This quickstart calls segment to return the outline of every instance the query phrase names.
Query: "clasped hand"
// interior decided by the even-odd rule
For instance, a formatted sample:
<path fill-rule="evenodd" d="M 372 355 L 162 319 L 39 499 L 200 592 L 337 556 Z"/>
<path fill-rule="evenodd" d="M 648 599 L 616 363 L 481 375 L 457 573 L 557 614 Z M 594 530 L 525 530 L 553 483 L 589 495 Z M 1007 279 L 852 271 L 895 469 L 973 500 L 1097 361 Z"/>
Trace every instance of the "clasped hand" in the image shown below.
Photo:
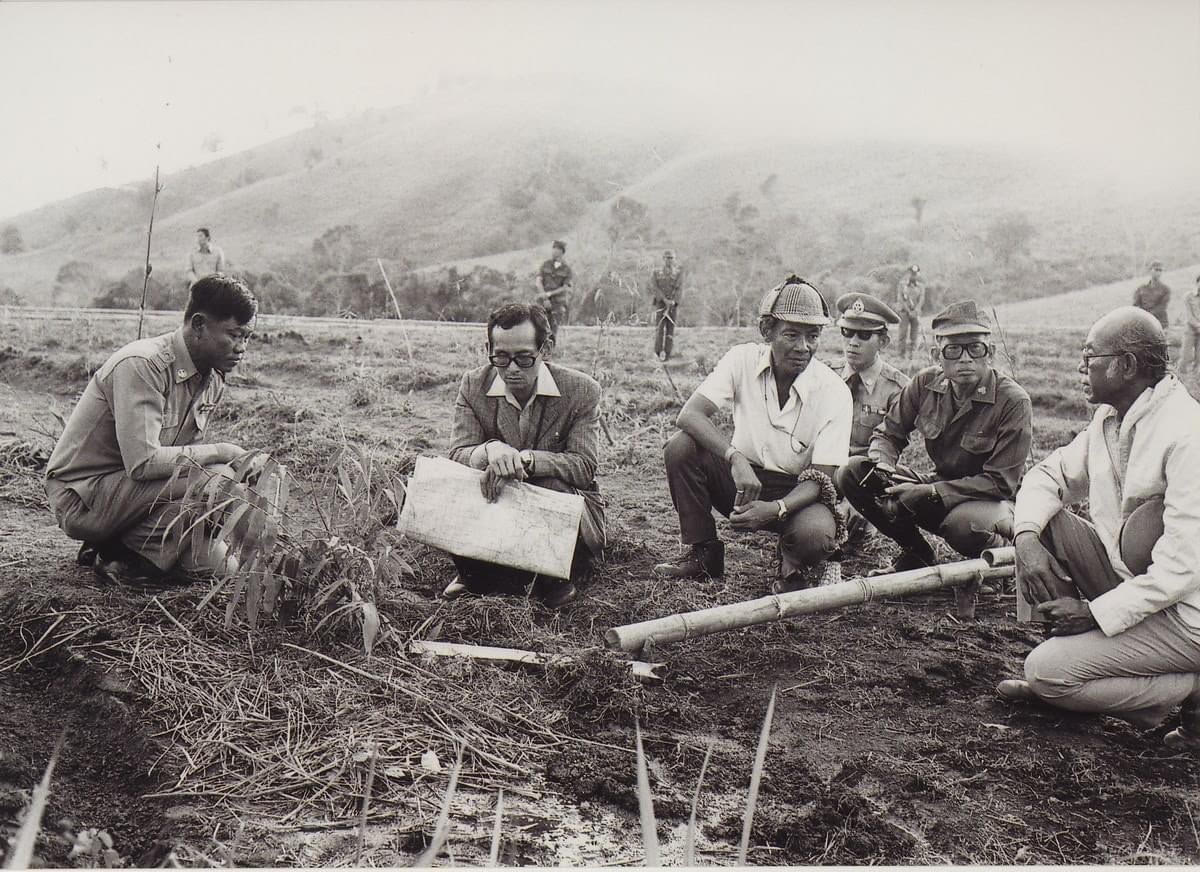
<path fill-rule="evenodd" d="M 520 452 L 508 444 L 500 442 L 489 442 L 485 448 L 487 463 L 480 484 L 482 494 L 487 502 L 491 503 L 497 500 L 506 481 L 511 480 L 522 481 L 527 478 L 527 473 L 520 457 Z"/>

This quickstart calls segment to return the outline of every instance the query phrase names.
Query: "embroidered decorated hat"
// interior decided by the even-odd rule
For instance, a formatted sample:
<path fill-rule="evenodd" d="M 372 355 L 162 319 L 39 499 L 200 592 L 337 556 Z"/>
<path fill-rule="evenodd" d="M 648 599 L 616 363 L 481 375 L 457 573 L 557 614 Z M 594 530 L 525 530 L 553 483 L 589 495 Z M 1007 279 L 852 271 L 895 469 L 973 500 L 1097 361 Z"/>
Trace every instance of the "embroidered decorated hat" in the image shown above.
<path fill-rule="evenodd" d="M 787 322 L 819 326 L 829 325 L 830 321 L 828 306 L 817 290 L 805 280 L 793 274 L 781 284 L 770 290 L 763 296 L 759 310 L 760 317 L 769 316 Z"/>
<path fill-rule="evenodd" d="M 933 318 L 932 325 L 934 337 L 983 333 L 990 334 L 992 330 L 988 316 L 980 310 L 976 302 L 969 299 L 950 304 Z"/>
<path fill-rule="evenodd" d="M 842 295 L 836 302 L 836 307 L 841 315 L 837 322 L 839 327 L 862 330 L 882 330 L 899 323 L 899 316 L 883 301 L 872 295 L 860 292 L 853 292 Z"/>

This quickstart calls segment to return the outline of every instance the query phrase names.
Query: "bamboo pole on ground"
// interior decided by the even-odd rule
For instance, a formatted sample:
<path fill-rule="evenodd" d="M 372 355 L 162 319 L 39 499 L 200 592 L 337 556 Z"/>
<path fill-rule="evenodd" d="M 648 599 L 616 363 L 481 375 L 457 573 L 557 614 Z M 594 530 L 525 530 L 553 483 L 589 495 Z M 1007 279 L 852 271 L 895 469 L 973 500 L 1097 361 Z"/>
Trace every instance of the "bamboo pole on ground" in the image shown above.
<path fill-rule="evenodd" d="M 1016 568 L 1012 565 L 991 566 L 985 559 L 975 559 L 868 578 L 857 578 L 826 586 L 759 598 L 612 628 L 606 631 L 604 639 L 608 647 L 631 652 L 640 651 L 646 643 L 662 644 L 746 627 L 868 602 L 884 597 L 903 596 L 953 588 L 962 594 L 958 599 L 959 617 L 970 618 L 974 613 L 974 595 L 982 581 L 1012 577 Z"/>
<path fill-rule="evenodd" d="M 444 657 L 459 657 L 490 662 L 512 663 L 544 668 L 553 661 L 567 663 L 571 658 L 559 658 L 543 653 L 503 647 L 483 646 L 433 641 L 415 640 L 409 644 L 409 652 L 416 655 L 428 655 Z M 663 677 L 656 672 L 665 663 L 648 663 L 640 661 L 630 661 L 627 665 L 634 676 L 642 680 L 651 681 L 662 681 Z"/>

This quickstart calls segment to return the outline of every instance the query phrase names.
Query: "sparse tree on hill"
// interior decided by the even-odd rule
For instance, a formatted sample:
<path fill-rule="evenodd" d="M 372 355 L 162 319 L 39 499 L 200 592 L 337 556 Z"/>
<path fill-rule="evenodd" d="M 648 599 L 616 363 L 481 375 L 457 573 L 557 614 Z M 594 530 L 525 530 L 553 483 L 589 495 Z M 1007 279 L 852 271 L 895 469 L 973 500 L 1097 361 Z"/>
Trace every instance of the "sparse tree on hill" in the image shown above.
<path fill-rule="evenodd" d="M 1028 254 L 1029 244 L 1037 234 L 1036 228 L 1025 213 L 1015 212 L 998 218 L 989 227 L 986 234 L 986 243 L 1003 266 L 1007 267 L 1017 254 Z"/>
<path fill-rule="evenodd" d="M 915 196 L 909 201 L 914 210 L 916 224 L 920 225 L 923 217 L 923 211 L 927 203 L 927 202 L 923 197 Z"/>
<path fill-rule="evenodd" d="M 24 299 L 11 288 L 6 286 L 0 286 L 0 305 L 5 306 L 19 306 L 24 305 Z"/>
<path fill-rule="evenodd" d="M 25 249 L 23 240 L 19 230 L 15 225 L 7 225 L 0 234 L 0 253 L 7 254 L 17 254 L 23 252 Z"/>
<path fill-rule="evenodd" d="M 100 278 L 94 267 L 90 264 L 82 261 L 72 260 L 62 265 L 57 273 L 51 294 L 52 298 L 52 304 L 56 305 L 64 294 L 79 300 L 89 299 L 99 291 Z"/>
<path fill-rule="evenodd" d="M 332 271 L 343 273 L 361 259 L 361 241 L 358 227 L 354 225 L 340 225 L 327 229 L 320 238 L 315 239 L 312 246 L 313 254 L 317 262 L 318 269 L 324 272 Z"/>

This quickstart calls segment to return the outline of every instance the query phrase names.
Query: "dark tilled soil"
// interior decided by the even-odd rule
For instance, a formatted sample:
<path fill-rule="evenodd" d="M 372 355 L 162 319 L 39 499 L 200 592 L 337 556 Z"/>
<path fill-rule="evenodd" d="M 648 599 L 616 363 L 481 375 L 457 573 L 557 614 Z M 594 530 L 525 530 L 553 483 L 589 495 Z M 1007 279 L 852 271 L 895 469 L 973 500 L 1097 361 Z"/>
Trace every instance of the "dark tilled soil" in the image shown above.
<path fill-rule="evenodd" d="M 665 585 L 652 579 L 651 565 L 675 549 L 674 520 L 661 472 L 661 446 L 670 426 L 674 397 L 654 366 L 641 362 L 635 378 L 610 378 L 606 401 L 616 445 L 606 446 L 600 473 L 613 527 L 608 558 L 579 603 L 557 615 L 508 598 L 443 605 L 427 631 L 436 638 L 553 651 L 567 643 L 580 658 L 576 665 L 527 674 L 529 694 L 560 715 L 563 731 L 575 737 L 545 758 L 541 785 L 567 802 L 612 810 L 623 827 L 613 832 L 614 858 L 638 851 L 632 746 L 635 718 L 642 727 L 659 823 L 664 838 L 687 819 L 705 748 L 715 743 L 700 802 L 703 839 L 728 848 L 741 838 L 741 811 L 768 696 L 777 687 L 777 705 L 751 842 L 751 861 L 762 863 L 1082 863 L 1200 861 L 1198 761 L 1165 752 L 1160 739 L 1171 724 L 1143 733 L 1119 721 L 1002 702 L 993 694 L 996 681 L 1020 674 L 1021 660 L 1040 637 L 1014 622 L 1012 593 L 983 594 L 974 622 L 957 620 L 951 594 L 875 603 L 660 647 L 651 654 L 668 664 L 662 685 L 638 685 L 598 649 L 604 628 L 620 623 L 762 595 L 774 556 L 770 536 L 735 534 L 725 529 L 730 570 L 723 582 L 706 585 Z M 213 831 L 231 834 L 235 823 L 200 808 L 181 810 L 147 796 L 177 776 L 160 758 L 144 699 L 100 682 L 104 671 L 83 646 L 68 644 L 44 659 L 0 674 L 0 826 L 8 825 L 37 780 L 64 725 L 70 727 L 39 849 L 43 861 L 65 863 L 69 846 L 55 835 L 60 823 L 108 830 L 124 857 L 153 863 L 170 843 L 210 844 Z M 326 366 L 319 385 L 292 383 L 291 358 L 305 348 L 297 338 L 262 348 L 255 371 L 232 390 L 217 436 L 264 443 L 299 470 L 319 468 L 339 433 L 363 440 L 402 470 L 415 453 L 444 446 L 459 359 L 446 358 L 390 378 L 411 394 L 377 386 L 349 397 L 346 377 Z M 128 631 L 147 598 L 96 587 L 45 510 L 0 494 L 0 602 L 10 616 L 99 605 L 119 616 L 113 632 Z M 13 388 L 0 423 L 37 443 L 26 423 L 65 405 L 61 378 L 78 390 L 78 351 L 66 346 L 40 355 L 26 376 L 19 352 L 5 351 L 0 363 Z M 446 558 L 418 549 L 412 556 L 418 574 L 384 610 L 398 626 L 414 626 L 437 608 L 434 597 L 452 572 Z M 0 666 L 25 650 L 49 622 L 0 625 Z M 690 360 L 672 361 L 674 377 L 685 394 L 698 380 L 698 357 L 714 361 L 729 339 L 714 335 Z M 846 578 L 882 564 L 892 552 L 878 541 L 856 552 L 843 568 Z M 512 833 L 512 862 L 555 864 L 552 849 Z M 598 365 L 602 375 L 638 358 L 641 348 L 619 335 Z M 270 833 L 258 833 L 254 856 L 267 863 L 275 856 Z M 592 369 L 592 349 L 579 344 L 577 367 Z M 376 363 L 397 368 L 392 349 L 379 348 Z M 421 849 L 400 839 L 401 856 Z M 479 682 L 494 666 L 470 671 Z M 436 808 L 419 812 L 428 825 Z"/>

